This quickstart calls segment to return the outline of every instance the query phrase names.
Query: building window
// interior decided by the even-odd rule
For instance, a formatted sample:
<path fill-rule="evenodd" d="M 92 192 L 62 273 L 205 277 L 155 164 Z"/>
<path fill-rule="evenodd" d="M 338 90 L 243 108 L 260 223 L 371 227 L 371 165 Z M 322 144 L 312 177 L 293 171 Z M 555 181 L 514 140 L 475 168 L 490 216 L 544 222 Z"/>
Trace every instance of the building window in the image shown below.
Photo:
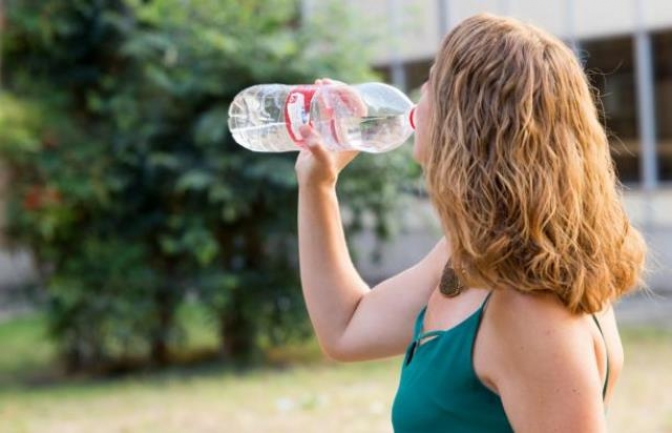
<path fill-rule="evenodd" d="M 410 93 L 420 88 L 428 78 L 430 69 L 434 59 L 429 59 L 427 60 L 413 61 L 405 62 L 403 65 L 406 81 L 405 83 L 406 91 Z M 392 70 L 391 66 L 380 66 L 378 67 L 374 67 L 374 72 L 378 74 L 385 83 L 392 83 Z"/>
<path fill-rule="evenodd" d="M 672 181 L 672 31 L 668 30 L 664 32 L 658 33 L 652 35 L 652 46 L 654 65 L 657 131 L 657 137 L 658 141 L 657 145 L 659 176 L 660 181 Z"/>
<path fill-rule="evenodd" d="M 637 104 L 634 65 L 633 39 L 629 36 L 586 41 L 581 42 L 582 55 L 588 75 L 592 85 L 597 91 L 602 103 L 602 120 L 606 127 L 609 134 L 611 151 L 620 180 L 625 183 L 636 183 L 640 181 L 640 160 L 641 146 L 638 135 Z"/>
<path fill-rule="evenodd" d="M 418 89 L 428 80 L 430 69 L 433 63 L 433 59 L 425 60 L 405 63 L 408 90 L 411 91 Z"/>

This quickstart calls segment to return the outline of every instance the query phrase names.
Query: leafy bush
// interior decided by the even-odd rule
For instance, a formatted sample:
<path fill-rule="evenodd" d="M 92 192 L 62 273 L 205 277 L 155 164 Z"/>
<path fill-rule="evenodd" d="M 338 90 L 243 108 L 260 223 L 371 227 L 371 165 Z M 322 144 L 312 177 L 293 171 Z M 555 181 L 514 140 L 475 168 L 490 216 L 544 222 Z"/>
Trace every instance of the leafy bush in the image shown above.
<path fill-rule="evenodd" d="M 168 362 L 171 346 L 181 334 L 174 314 L 189 292 L 206 304 L 221 338 L 221 353 L 227 359 L 248 359 L 262 347 L 305 336 L 308 329 L 296 271 L 296 183 L 293 169 L 295 154 L 254 154 L 235 145 L 227 129 L 228 104 L 242 88 L 262 82 L 306 83 L 324 75 L 351 82 L 375 79 L 362 59 L 367 57 L 352 41 L 355 23 L 337 6 L 324 9 L 338 26 L 324 26 L 324 19 L 299 25 L 297 1 L 139 0 L 37 0 L 9 1 L 3 57 L 8 93 L 0 100 L 0 151 L 12 170 L 9 233 L 17 243 L 30 246 L 38 259 L 47 296 L 50 327 L 71 370 L 97 367 L 124 357 L 148 357 L 158 363 Z M 379 234 L 387 234 L 391 223 L 387 215 L 401 184 L 408 180 L 408 155 L 397 151 L 390 155 L 358 158 L 341 189 L 353 212 L 352 227 L 360 227 L 365 209 L 373 212 Z"/>

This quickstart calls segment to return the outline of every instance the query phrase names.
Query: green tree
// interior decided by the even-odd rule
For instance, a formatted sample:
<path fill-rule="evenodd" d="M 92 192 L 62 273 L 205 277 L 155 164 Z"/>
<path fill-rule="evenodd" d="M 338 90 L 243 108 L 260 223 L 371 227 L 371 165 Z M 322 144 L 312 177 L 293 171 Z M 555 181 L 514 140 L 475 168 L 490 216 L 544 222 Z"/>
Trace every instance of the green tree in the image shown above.
<path fill-rule="evenodd" d="M 234 96 L 246 86 L 267 82 L 306 83 L 324 75 L 351 82 L 375 79 L 353 40 L 355 22 L 340 7 L 329 7 L 311 22 L 300 25 L 296 0 L 244 1 L 188 0 L 58 0 L 36 1 L 25 0 L 8 2 L 8 23 L 4 46 L 5 78 L 12 95 L 4 97 L 0 115 L 0 150 L 12 168 L 12 198 L 10 202 L 10 232 L 14 239 L 33 248 L 42 266 L 52 329 L 71 369 L 98 367 L 121 357 L 148 356 L 157 363 L 168 362 L 171 344 L 179 334 L 175 313 L 187 292 L 195 293 L 207 306 L 221 337 L 221 354 L 227 359 L 250 359 L 263 344 L 281 344 L 291 338 L 306 336 L 308 327 L 296 277 L 296 182 L 293 170 L 295 154 L 255 154 L 235 145 L 227 129 L 227 109 Z M 351 227 L 359 228 L 365 211 L 373 213 L 379 235 L 386 235 L 392 223 L 388 217 L 400 186 L 409 179 L 407 153 L 396 152 L 384 156 L 360 157 L 340 189 L 353 213 Z"/>

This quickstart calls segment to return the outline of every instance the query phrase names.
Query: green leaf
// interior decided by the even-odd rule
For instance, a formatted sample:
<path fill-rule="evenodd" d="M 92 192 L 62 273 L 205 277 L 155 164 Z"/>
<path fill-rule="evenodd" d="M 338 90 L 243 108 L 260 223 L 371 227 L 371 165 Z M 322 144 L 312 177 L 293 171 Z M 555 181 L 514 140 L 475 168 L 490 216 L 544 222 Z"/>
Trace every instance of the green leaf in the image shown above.
<path fill-rule="evenodd" d="M 213 181 L 213 176 L 208 172 L 200 170 L 192 170 L 180 176 L 176 184 L 175 190 L 179 193 L 183 193 L 190 190 L 198 191 L 206 189 Z"/>
<path fill-rule="evenodd" d="M 221 107 L 214 107 L 199 117 L 196 123 L 195 130 L 195 140 L 197 144 L 222 144 L 228 130 L 228 106 Z"/>

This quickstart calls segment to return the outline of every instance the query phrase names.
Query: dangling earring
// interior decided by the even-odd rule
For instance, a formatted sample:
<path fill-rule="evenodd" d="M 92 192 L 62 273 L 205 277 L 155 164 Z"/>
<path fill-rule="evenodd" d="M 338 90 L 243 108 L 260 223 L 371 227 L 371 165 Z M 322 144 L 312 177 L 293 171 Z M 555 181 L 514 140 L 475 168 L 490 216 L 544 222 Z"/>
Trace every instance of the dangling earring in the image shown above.
<path fill-rule="evenodd" d="M 440 292 L 445 296 L 450 298 L 458 296 L 465 288 L 454 269 L 450 260 L 449 260 L 444 267 L 439 287 Z"/>

